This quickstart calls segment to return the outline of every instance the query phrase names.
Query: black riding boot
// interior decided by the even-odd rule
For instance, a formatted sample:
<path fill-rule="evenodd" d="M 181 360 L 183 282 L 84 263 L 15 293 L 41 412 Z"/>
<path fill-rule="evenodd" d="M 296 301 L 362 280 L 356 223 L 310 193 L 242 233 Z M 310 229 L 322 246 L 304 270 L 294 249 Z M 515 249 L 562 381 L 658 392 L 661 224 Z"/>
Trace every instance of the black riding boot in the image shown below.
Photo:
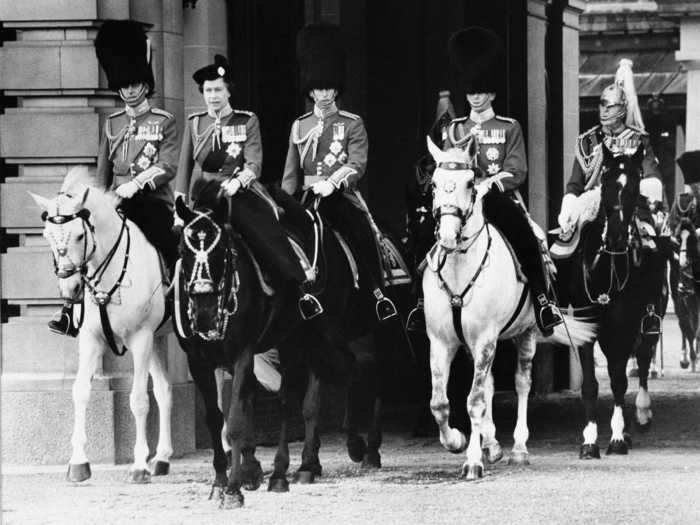
<path fill-rule="evenodd" d="M 78 328 L 74 326 L 72 319 L 73 319 L 73 304 L 66 302 L 60 311 L 55 314 L 48 324 L 50 331 L 60 335 L 66 335 L 72 337 L 76 337 L 79 332 Z"/>

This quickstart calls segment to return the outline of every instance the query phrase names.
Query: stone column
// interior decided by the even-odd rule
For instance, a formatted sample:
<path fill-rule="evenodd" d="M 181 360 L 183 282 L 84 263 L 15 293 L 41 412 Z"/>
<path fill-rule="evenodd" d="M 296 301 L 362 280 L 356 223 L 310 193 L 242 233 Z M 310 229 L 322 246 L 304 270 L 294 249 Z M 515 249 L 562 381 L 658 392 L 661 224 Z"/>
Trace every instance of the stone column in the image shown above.
<path fill-rule="evenodd" d="M 680 19 L 680 50 L 676 52 L 676 60 L 682 63 L 687 72 L 685 150 L 688 151 L 700 149 L 700 99 L 697 95 L 700 91 L 700 13 L 695 12 L 693 16 L 687 16 Z"/>
<path fill-rule="evenodd" d="M 26 192 L 30 191 L 46 196 L 55 194 L 69 168 L 83 164 L 94 170 L 100 133 L 106 116 L 123 105 L 107 87 L 106 80 L 98 65 L 93 42 L 101 19 L 130 19 L 152 25 L 153 60 L 157 97 L 154 102 L 181 117 L 182 97 L 182 0 L 164 0 L 160 2 L 130 2 L 126 0 L 83 0 L 71 2 L 0 0 L 0 16 L 5 29 L 14 30 L 17 38 L 0 48 L 0 88 L 8 97 L 16 97 L 18 107 L 8 108 L 0 118 L 0 156 L 16 176 L 7 177 L 0 187 L 0 225 L 18 240 L 0 258 L 3 297 L 11 307 L 11 315 L 2 326 L 2 461 L 9 463 L 60 463 L 69 460 L 73 413 L 71 389 L 78 362 L 76 339 L 52 335 L 45 326 L 50 316 L 60 305 L 50 252 L 41 234 L 40 212 Z M 134 429 L 128 401 L 132 366 L 130 355 L 117 359 L 107 350 L 95 376 L 87 416 L 88 454 L 92 462 L 126 462 L 131 460 Z M 167 346 L 168 366 L 174 387 L 173 436 L 176 455 L 194 449 L 194 388 L 189 378 L 184 354 L 174 342 L 160 338 L 158 345 Z M 153 402 L 149 422 L 149 444 L 154 447 L 157 436 L 157 411 Z"/>

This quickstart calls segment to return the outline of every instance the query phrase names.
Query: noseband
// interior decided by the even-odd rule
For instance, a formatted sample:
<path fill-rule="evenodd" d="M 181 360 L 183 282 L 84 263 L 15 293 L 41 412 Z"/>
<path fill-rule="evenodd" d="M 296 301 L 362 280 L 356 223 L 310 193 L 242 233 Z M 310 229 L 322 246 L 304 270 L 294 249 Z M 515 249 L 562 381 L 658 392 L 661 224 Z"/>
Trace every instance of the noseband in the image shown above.
<path fill-rule="evenodd" d="M 208 340 L 220 340 L 224 338 L 229 320 L 238 310 L 238 292 L 240 285 L 239 273 L 236 267 L 237 253 L 231 242 L 224 249 L 224 270 L 218 284 L 214 285 L 209 258 L 214 249 L 224 240 L 231 240 L 223 235 L 222 228 L 211 219 L 211 210 L 202 211 L 194 210 L 196 217 L 185 226 L 183 233 L 184 242 L 188 250 L 194 254 L 195 260 L 191 274 L 187 280 L 188 310 L 191 331 L 203 339 Z M 207 333 L 196 330 L 194 324 L 193 295 L 215 293 L 217 297 L 217 318 L 215 334 Z M 192 231 L 193 224 L 201 220 L 206 220 L 210 222 L 215 231 L 214 239 L 209 246 L 205 248 L 204 243 L 207 234 L 201 231 L 197 233 L 198 247 L 191 242 L 187 233 Z"/>
<path fill-rule="evenodd" d="M 83 230 L 84 239 L 82 260 L 77 263 L 71 260 L 68 254 L 68 244 L 72 232 L 61 230 L 61 236 L 52 235 L 51 240 L 59 257 L 64 257 L 68 259 L 71 265 L 68 269 L 60 269 L 55 256 L 53 257 L 55 275 L 60 279 L 66 279 L 79 272 L 84 276 L 87 272 L 87 264 L 94 254 L 96 249 L 96 244 L 94 236 L 94 225 L 89 221 L 90 211 L 86 209 L 82 209 L 71 215 L 59 214 L 49 216 L 48 212 L 44 211 L 41 216 L 42 220 L 58 225 L 63 225 L 80 218 Z M 88 255 L 88 231 L 90 232 L 92 240 L 92 248 Z"/>
<path fill-rule="evenodd" d="M 458 243 L 467 241 L 477 236 L 482 230 L 471 236 L 461 237 L 460 233 L 473 214 L 477 195 L 476 187 L 473 179 L 467 184 L 471 190 L 471 194 L 469 206 L 463 209 L 456 205 L 450 204 L 446 204 L 435 207 L 433 211 L 433 216 L 435 220 L 435 236 L 443 249 L 448 252 L 454 251 L 458 248 L 451 249 L 443 246 L 439 232 L 441 217 L 452 216 L 458 218 L 460 222 L 460 226 L 457 233 L 458 239 Z M 440 162 L 437 167 L 444 170 L 455 171 L 460 171 L 472 169 L 469 164 L 462 162 Z M 455 185 L 453 181 L 452 184 L 443 190 L 449 194 L 455 190 Z M 459 251 L 464 251 L 468 250 L 469 246 L 467 246 Z"/>

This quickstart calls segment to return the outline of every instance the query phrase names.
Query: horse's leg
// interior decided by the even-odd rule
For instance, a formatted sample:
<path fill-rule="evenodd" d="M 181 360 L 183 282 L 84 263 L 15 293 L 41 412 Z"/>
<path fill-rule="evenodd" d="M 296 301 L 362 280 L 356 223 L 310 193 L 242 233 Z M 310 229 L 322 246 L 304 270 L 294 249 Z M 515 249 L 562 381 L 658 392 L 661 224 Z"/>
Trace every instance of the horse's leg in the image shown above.
<path fill-rule="evenodd" d="M 383 439 L 381 426 L 383 409 L 383 404 L 381 395 L 379 395 L 378 390 L 375 389 L 375 394 L 370 429 L 368 433 L 367 447 L 367 451 L 364 456 L 362 463 L 362 467 L 372 469 L 381 468 L 381 456 L 379 451 Z"/>
<path fill-rule="evenodd" d="M 214 371 L 216 385 L 217 405 L 222 414 L 224 413 L 223 389 L 225 384 L 225 370 L 221 368 L 216 368 Z M 231 459 L 231 447 L 228 441 L 226 421 L 224 418 L 220 435 L 218 439 L 221 443 L 227 457 L 227 460 L 230 465 Z"/>
<path fill-rule="evenodd" d="M 249 490 L 257 490 L 262 483 L 264 475 L 260 463 L 255 456 L 256 446 L 257 445 L 254 421 L 254 412 L 253 399 L 251 398 L 249 410 L 246 410 L 246 415 L 245 431 L 242 437 L 242 443 L 241 454 L 242 458 L 241 471 L 241 482 L 244 489 Z"/>
<path fill-rule="evenodd" d="M 430 358 L 432 389 L 432 394 L 430 403 L 431 411 L 438 426 L 441 444 L 449 451 L 455 453 L 460 453 L 465 450 L 467 443 L 466 438 L 462 432 L 449 426 L 449 419 L 450 407 L 447 395 L 447 385 L 449 377 L 451 363 L 457 351 L 457 347 L 447 345 L 441 340 L 436 337 L 430 336 Z"/>
<path fill-rule="evenodd" d="M 102 343 L 95 339 L 86 329 L 79 335 L 79 361 L 78 368 L 72 388 L 72 395 L 74 407 L 74 426 L 71 440 L 72 452 L 68 467 L 67 480 L 73 482 L 82 482 L 91 477 L 91 472 L 85 449 L 87 439 L 86 432 L 86 412 L 91 390 L 91 381 L 103 351 Z"/>
<path fill-rule="evenodd" d="M 529 437 L 529 431 L 527 423 L 527 417 L 528 399 L 531 387 L 531 378 L 532 362 L 535 354 L 537 333 L 534 327 L 514 339 L 518 350 L 518 359 L 515 377 L 515 386 L 518 399 L 517 420 L 513 435 L 514 443 L 511 455 L 508 464 L 529 465 L 529 456 L 526 444 Z"/>
<path fill-rule="evenodd" d="M 153 475 L 166 475 L 169 471 L 169 459 L 173 452 L 171 429 L 172 391 L 172 386 L 166 370 L 166 366 L 164 362 L 165 357 L 162 353 L 167 352 L 167 343 L 162 347 L 156 343 L 153 350 L 150 368 L 150 372 L 153 382 L 153 392 L 158 406 L 159 416 L 159 435 L 156 453 L 154 460 Z"/>
<path fill-rule="evenodd" d="M 493 419 L 493 409 L 494 381 L 493 374 L 489 374 L 484 384 L 485 394 L 486 408 L 481 431 L 483 440 L 482 443 L 482 450 L 485 458 L 488 463 L 492 464 L 501 460 L 503 456 L 503 452 L 499 442 L 496 438 L 496 428 Z"/>
<path fill-rule="evenodd" d="M 280 432 L 278 446 L 274 459 L 274 468 L 268 482 L 268 491 L 277 492 L 289 492 L 289 484 L 286 476 L 289 466 L 289 454 L 287 430 L 289 414 L 288 413 L 288 403 L 286 387 L 286 380 L 284 370 L 282 370 L 282 375 L 281 384 L 278 396 L 279 402 Z"/>
<path fill-rule="evenodd" d="M 357 463 L 362 462 L 367 451 L 367 445 L 365 439 L 358 433 L 357 415 L 359 410 L 357 405 L 363 396 L 359 384 L 360 373 L 360 368 L 364 364 L 356 362 L 353 367 L 346 394 L 345 411 L 343 426 L 346 434 L 346 446 L 349 456 L 352 461 Z"/>
<path fill-rule="evenodd" d="M 628 454 L 628 445 L 626 441 L 624 432 L 625 428 L 624 415 L 623 411 L 624 407 L 624 399 L 628 386 L 628 380 L 625 371 L 625 367 L 631 342 L 624 340 L 629 338 L 629 336 L 624 338 L 619 338 L 608 342 L 615 346 L 612 350 L 606 353 L 608 371 L 610 379 L 614 402 L 613 414 L 611 420 L 611 428 L 612 432 L 610 444 L 607 450 L 607 454 Z M 610 348 L 607 344 L 604 348 Z"/>
<path fill-rule="evenodd" d="M 635 417 L 638 429 L 643 432 L 648 430 L 651 424 L 652 416 L 651 403 L 651 399 L 648 392 L 648 378 L 653 351 L 659 339 L 659 335 L 642 335 L 637 349 L 637 353 L 639 366 L 639 389 L 635 401 L 636 408 Z"/>
<path fill-rule="evenodd" d="M 241 458 L 244 437 L 249 430 L 246 426 L 251 422 L 250 414 L 252 410 L 252 401 L 255 385 L 255 380 L 253 372 L 253 349 L 249 346 L 241 348 L 233 365 L 233 372 L 232 389 L 227 424 L 227 439 L 231 446 L 231 469 L 224 499 L 223 506 L 227 508 L 236 508 L 244 505 L 244 497 L 241 490 L 243 484 Z"/>
<path fill-rule="evenodd" d="M 318 429 L 318 425 L 320 406 L 320 379 L 317 374 L 309 369 L 306 391 L 304 396 L 302 410 L 305 426 L 305 433 L 304 446 L 302 452 L 302 461 L 298 470 L 294 475 L 294 480 L 304 484 L 313 483 L 316 476 L 322 475 L 322 468 L 320 463 L 318 454 L 320 446 L 320 439 Z"/>
<path fill-rule="evenodd" d="M 578 349 L 582 368 L 582 380 L 581 395 L 584 406 L 586 425 L 583 431 L 584 442 L 581 446 L 579 455 L 580 459 L 600 459 L 600 453 L 597 441 L 598 436 L 597 427 L 596 405 L 598 397 L 599 387 L 595 374 L 594 346 L 593 342 L 582 346 Z"/>
<path fill-rule="evenodd" d="M 205 407 L 206 417 L 206 423 L 209 431 L 214 453 L 213 464 L 215 471 L 215 479 L 212 486 L 211 498 L 215 489 L 219 487 L 219 500 L 223 500 L 224 490 L 228 483 L 226 471 L 228 464 L 226 454 L 222 445 L 221 432 L 223 425 L 223 415 L 217 403 L 217 384 L 215 380 L 213 366 L 189 351 L 187 355 L 191 375 L 202 396 Z"/>
<path fill-rule="evenodd" d="M 150 481 L 150 472 L 147 465 L 149 450 L 147 439 L 147 416 L 149 411 L 148 380 L 149 370 L 153 357 L 153 345 L 154 341 L 153 332 L 144 328 L 131 336 L 127 341 L 128 347 L 132 350 L 133 364 L 133 379 L 130 397 L 130 406 L 135 422 L 134 462 L 130 469 L 130 483 L 145 483 Z"/>
<path fill-rule="evenodd" d="M 468 481 L 483 477 L 483 468 L 480 438 L 481 438 L 483 417 L 486 409 L 485 392 L 484 386 L 490 374 L 496 348 L 496 338 L 488 339 L 481 339 L 470 346 L 474 360 L 474 376 L 471 390 L 467 402 L 467 407 L 471 423 L 471 433 L 467 449 L 466 460 L 462 469 L 462 474 Z"/>

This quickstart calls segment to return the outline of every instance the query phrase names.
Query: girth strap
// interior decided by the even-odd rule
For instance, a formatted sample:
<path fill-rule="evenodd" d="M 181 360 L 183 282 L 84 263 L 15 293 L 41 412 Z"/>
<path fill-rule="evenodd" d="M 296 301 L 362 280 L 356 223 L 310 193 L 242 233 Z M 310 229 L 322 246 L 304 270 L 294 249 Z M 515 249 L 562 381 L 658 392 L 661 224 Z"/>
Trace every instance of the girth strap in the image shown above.
<path fill-rule="evenodd" d="M 527 283 L 525 283 L 517 306 L 514 312 L 509 320 L 500 331 L 500 335 L 501 334 L 508 330 L 513 323 L 519 315 L 525 303 L 527 297 L 529 293 L 529 287 Z"/>

